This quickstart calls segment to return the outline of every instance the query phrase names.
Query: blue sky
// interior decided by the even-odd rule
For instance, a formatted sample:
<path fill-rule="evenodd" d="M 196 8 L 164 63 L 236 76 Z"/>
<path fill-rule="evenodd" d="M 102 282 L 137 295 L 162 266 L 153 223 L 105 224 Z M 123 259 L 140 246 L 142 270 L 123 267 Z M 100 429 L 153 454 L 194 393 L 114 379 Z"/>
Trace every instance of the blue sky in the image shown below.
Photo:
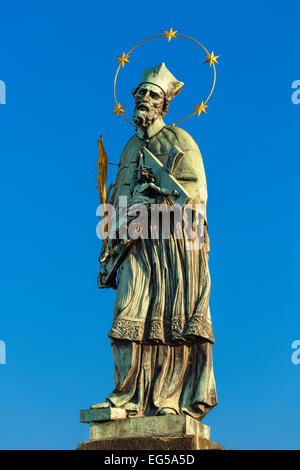
<path fill-rule="evenodd" d="M 209 189 L 208 222 L 211 242 L 210 265 L 212 279 L 211 308 L 215 336 L 214 365 L 219 404 L 204 420 L 211 428 L 211 439 L 229 449 L 299 449 L 300 388 L 300 367 L 291 363 L 292 341 L 300 339 L 299 250 L 299 137 L 300 105 L 291 103 L 292 81 L 299 79 L 299 2 L 216 2 L 202 4 L 192 1 L 165 3 L 73 1 L 49 2 L 0 2 L 0 78 L 7 86 L 6 105 L 0 105 L 1 206 L 0 339 L 6 343 L 8 364 L 0 365 L 0 449 L 74 449 L 80 441 L 88 440 L 88 425 L 79 423 L 79 411 L 103 400 L 113 387 L 113 362 L 107 333 L 110 328 L 115 292 L 98 290 L 96 284 L 100 243 L 96 236 L 96 210 L 98 199 L 95 181 L 98 135 L 102 135 L 110 161 L 118 162 L 121 151 L 135 129 L 112 114 L 114 77 L 117 57 L 143 39 L 172 27 L 180 33 L 194 37 L 220 57 L 215 90 L 205 116 L 191 119 L 182 125 L 196 140 L 203 155 Z M 138 82 L 144 69 L 164 61 L 178 79 L 186 83 L 183 92 L 171 105 L 167 124 L 188 114 L 192 107 L 206 96 L 212 76 L 200 49 L 182 38 L 170 41 L 156 40 L 137 50 L 129 66 L 120 73 L 118 96 L 130 114 L 133 108 L 130 91 Z M 109 179 L 114 180 L 115 170 L 110 167 Z"/>

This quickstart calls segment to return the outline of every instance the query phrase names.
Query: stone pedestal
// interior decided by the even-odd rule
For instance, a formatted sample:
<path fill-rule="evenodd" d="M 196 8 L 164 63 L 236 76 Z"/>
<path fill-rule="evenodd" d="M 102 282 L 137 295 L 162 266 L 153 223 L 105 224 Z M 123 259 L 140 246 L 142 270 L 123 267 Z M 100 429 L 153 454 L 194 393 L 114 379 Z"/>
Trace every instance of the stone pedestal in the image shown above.
<path fill-rule="evenodd" d="M 199 421 L 189 416 L 185 415 L 156 416 L 135 418 L 126 418 L 126 413 L 124 409 L 116 408 L 106 408 L 102 409 L 93 409 L 81 411 L 80 420 L 82 422 L 90 424 L 90 441 L 81 443 L 78 447 L 78 450 L 179 450 L 224 449 L 223 447 L 210 441 L 210 428 Z"/>

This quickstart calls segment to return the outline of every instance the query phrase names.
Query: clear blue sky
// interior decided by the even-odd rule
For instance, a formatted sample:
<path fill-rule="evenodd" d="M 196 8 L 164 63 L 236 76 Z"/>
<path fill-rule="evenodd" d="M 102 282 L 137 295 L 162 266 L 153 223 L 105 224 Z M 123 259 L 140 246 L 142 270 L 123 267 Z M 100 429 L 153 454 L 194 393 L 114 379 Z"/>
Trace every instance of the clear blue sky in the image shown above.
<path fill-rule="evenodd" d="M 300 449 L 300 405 L 299 401 L 300 367 L 291 362 L 291 343 L 300 338 L 299 265 L 300 261 L 299 184 L 300 165 L 299 140 L 300 105 L 291 104 L 292 82 L 300 78 L 299 59 L 299 21 L 300 7 L 298 2 L 201 2 L 195 1 L 143 2 L 56 1 L 47 2 L 0 2 L 0 77 L 7 85 L 7 105 L 0 105 L 1 205 L 0 338 L 7 346 L 7 365 L 0 365 L 0 449 L 74 449 L 80 441 L 88 440 L 88 425 L 79 423 L 79 411 L 103 400 L 113 387 L 113 362 L 107 333 L 110 327 L 115 292 L 98 290 L 96 283 L 100 242 L 96 236 L 96 210 L 98 199 L 95 181 L 98 136 L 102 134 L 109 159 L 118 163 L 121 150 L 135 129 L 112 114 L 114 77 L 117 57 L 143 39 L 172 27 L 180 33 L 193 36 L 220 56 L 216 88 L 205 116 L 191 119 L 182 126 L 196 139 L 203 155 L 209 188 L 208 219 L 211 243 L 210 264 L 212 280 L 211 309 L 215 335 L 214 362 L 219 404 L 204 420 L 211 430 L 213 440 L 231 449 Z M 156 40 L 138 49 L 129 66 L 120 73 L 119 100 L 132 111 L 131 89 L 138 83 L 143 69 L 164 61 L 178 79 L 185 82 L 185 89 L 171 105 L 169 123 L 185 115 L 206 96 L 212 76 L 197 48 L 182 38 L 170 41 Z M 109 179 L 114 179 L 115 169 L 110 169 Z"/>

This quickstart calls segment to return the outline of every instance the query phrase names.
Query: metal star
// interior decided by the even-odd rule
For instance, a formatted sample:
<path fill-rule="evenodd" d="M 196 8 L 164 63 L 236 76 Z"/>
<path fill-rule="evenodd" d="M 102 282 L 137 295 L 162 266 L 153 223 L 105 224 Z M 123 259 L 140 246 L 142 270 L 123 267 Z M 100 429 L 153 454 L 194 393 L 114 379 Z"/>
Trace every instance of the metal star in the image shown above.
<path fill-rule="evenodd" d="M 126 63 L 130 63 L 128 59 L 130 54 L 128 52 L 126 55 L 124 51 L 122 55 L 123 56 L 117 56 L 119 60 L 118 60 L 117 64 L 122 66 L 123 68 L 125 64 Z"/>
<path fill-rule="evenodd" d="M 204 104 L 203 100 L 200 105 L 196 104 L 196 109 L 194 109 L 194 113 L 195 111 L 199 117 L 202 112 L 206 114 L 206 110 L 205 110 L 208 106 Z"/>
<path fill-rule="evenodd" d="M 164 31 L 165 34 L 164 34 L 163 38 L 167 38 L 168 40 L 169 43 L 172 38 L 176 38 L 176 33 L 179 31 L 173 31 L 171 27 L 169 31 Z"/>
<path fill-rule="evenodd" d="M 213 64 L 218 64 L 218 61 L 216 59 L 221 56 L 215 56 L 212 50 L 212 53 L 205 56 L 208 59 L 203 63 L 209 63 L 210 67 Z"/>
<path fill-rule="evenodd" d="M 115 106 L 114 104 L 113 107 L 114 109 L 113 114 L 117 114 L 118 117 L 120 117 L 120 115 L 125 114 L 125 113 L 124 109 L 126 105 L 121 106 L 120 102 Z"/>

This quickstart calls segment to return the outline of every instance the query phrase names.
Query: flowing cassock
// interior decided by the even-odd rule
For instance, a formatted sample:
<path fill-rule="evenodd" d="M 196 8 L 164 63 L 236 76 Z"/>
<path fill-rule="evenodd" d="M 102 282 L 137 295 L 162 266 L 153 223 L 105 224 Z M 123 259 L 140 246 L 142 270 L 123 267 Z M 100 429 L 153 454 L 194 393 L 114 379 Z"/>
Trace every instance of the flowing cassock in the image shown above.
<path fill-rule="evenodd" d="M 212 345 L 214 341 L 209 307 L 210 281 L 208 262 L 209 240 L 205 230 L 205 243 L 196 249 L 187 249 L 188 241 L 184 232 L 182 238 L 177 239 L 171 229 L 170 239 L 139 239 L 133 243 L 118 272 L 117 290 L 112 327 L 108 335 L 112 340 L 115 377 L 115 389 L 107 399 L 115 406 L 127 408 L 129 416 L 156 415 L 164 409 L 171 410 L 177 414 L 188 414 L 201 420 L 209 410 L 217 404 L 217 400 L 212 359 Z M 136 182 L 139 160 L 138 153 L 146 143 L 149 150 L 164 164 L 173 145 L 178 145 L 184 154 L 173 175 L 188 193 L 192 204 L 201 204 L 206 207 L 207 196 L 206 179 L 201 155 L 197 145 L 188 133 L 178 127 L 166 127 L 161 119 L 148 128 L 146 137 L 139 129 L 136 135 L 131 138 L 123 150 L 116 182 L 115 205 L 120 196 L 126 196 L 130 201 Z"/>

